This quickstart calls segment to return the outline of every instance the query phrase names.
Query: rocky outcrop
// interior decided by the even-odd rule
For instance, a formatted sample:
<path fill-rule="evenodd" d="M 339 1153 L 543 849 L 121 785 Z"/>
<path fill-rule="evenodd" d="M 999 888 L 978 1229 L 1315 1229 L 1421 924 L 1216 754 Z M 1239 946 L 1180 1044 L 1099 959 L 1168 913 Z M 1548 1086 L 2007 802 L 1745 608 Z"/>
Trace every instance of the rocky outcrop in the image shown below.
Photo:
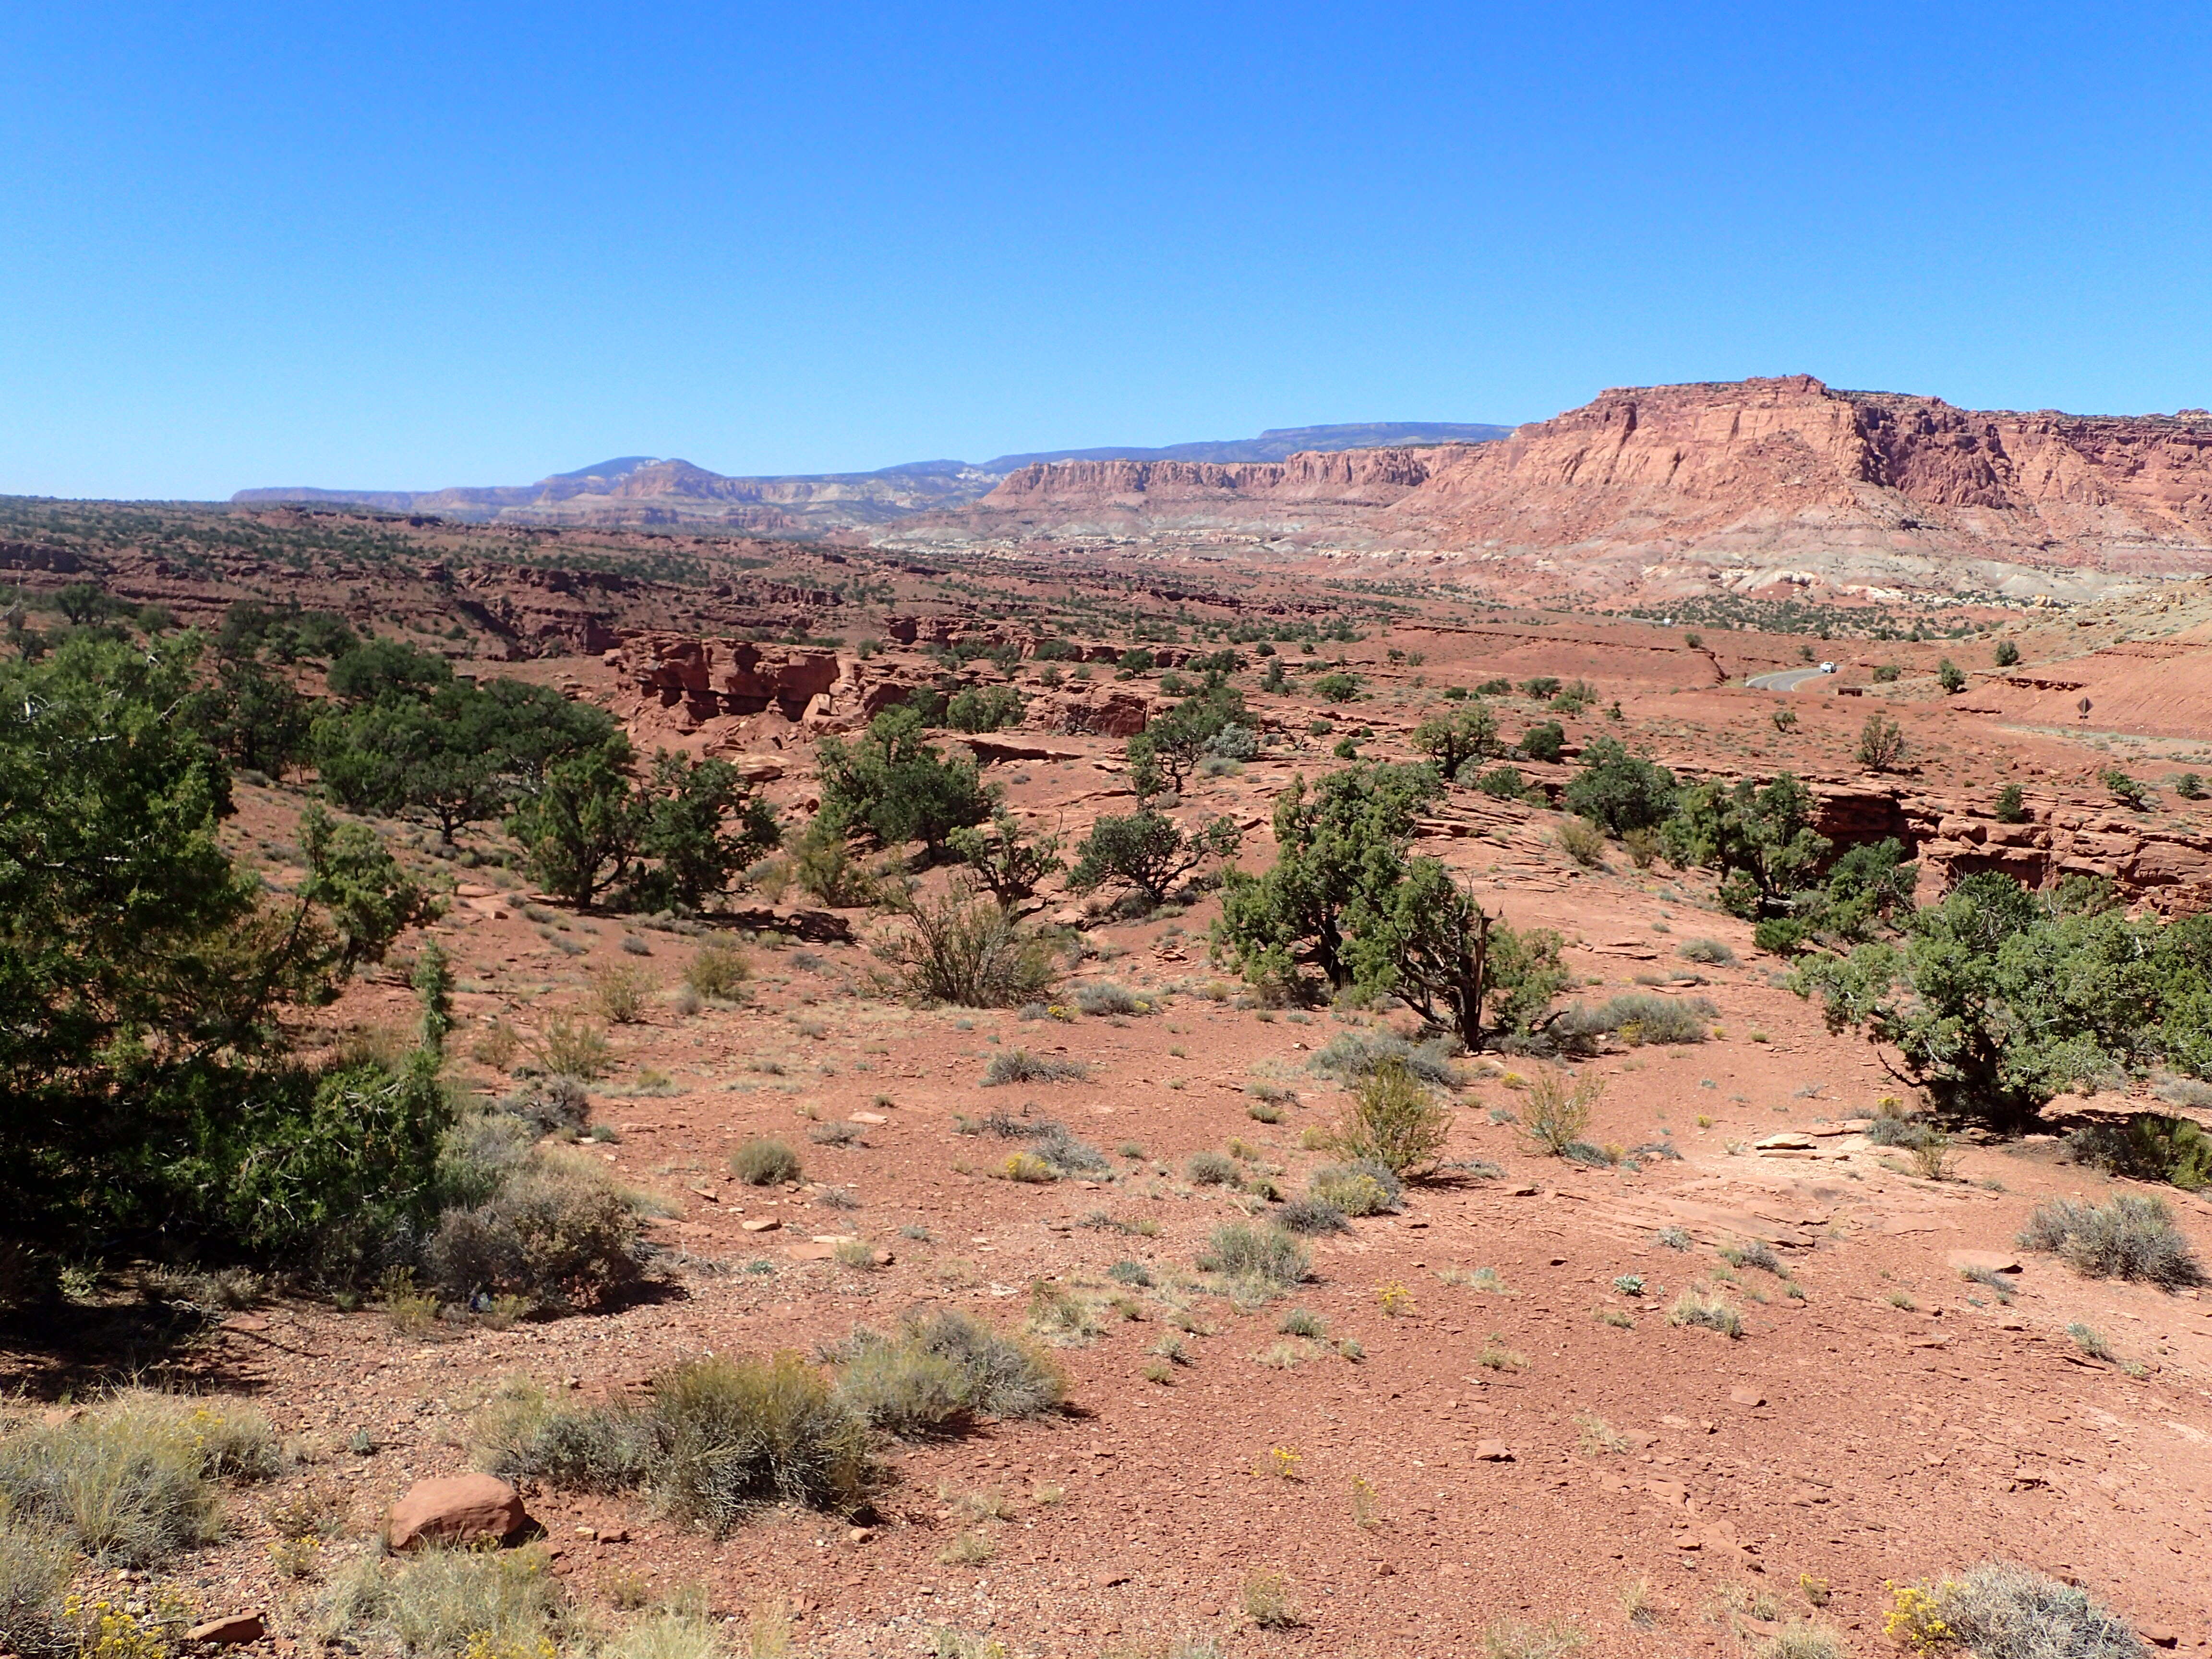
<path fill-rule="evenodd" d="M 1923 866 L 1923 901 L 1936 897 L 1966 876 L 1987 870 L 2002 872 L 2041 890 L 2071 875 L 2109 879 L 2124 900 L 2174 915 L 2212 909 L 2212 836 L 2173 826 L 2138 822 L 2065 800 L 2029 799 L 2027 821 L 2007 824 L 1957 799 L 1869 777 L 1857 781 L 1813 781 L 1819 805 L 1814 827 L 1840 848 L 1895 837 Z"/>
<path fill-rule="evenodd" d="M 1210 533 L 1343 555 L 1523 562 L 1540 589 L 1749 592 L 1829 588 L 1845 599 L 1960 586 L 2078 599 L 2141 573 L 2212 569 L 2212 416 L 2110 417 L 1960 410 L 1932 397 L 1837 391 L 1807 374 L 1737 382 L 1619 389 L 1497 442 L 1302 454 L 1273 464 L 1074 460 L 1021 468 L 945 526 L 992 535 Z"/>
<path fill-rule="evenodd" d="M 750 715 L 774 707 L 792 722 L 804 719 L 817 698 L 826 699 L 849 676 L 850 667 L 834 649 L 705 640 L 670 634 L 646 634 L 623 641 L 615 662 L 643 695 L 665 709 L 682 707 L 696 722 L 722 715 Z"/>

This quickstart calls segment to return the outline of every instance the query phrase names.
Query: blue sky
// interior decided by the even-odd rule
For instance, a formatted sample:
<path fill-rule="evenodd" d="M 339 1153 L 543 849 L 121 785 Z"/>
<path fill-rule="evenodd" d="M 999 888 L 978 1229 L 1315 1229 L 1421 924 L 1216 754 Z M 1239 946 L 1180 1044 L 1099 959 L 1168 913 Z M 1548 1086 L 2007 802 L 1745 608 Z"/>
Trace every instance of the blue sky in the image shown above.
<path fill-rule="evenodd" d="M 2212 17 L 2202 5 L 1238 4 L 751 6 L 79 1 L 0 9 L 0 492 L 208 497 L 260 483 L 399 487 L 523 481 L 625 453 L 680 455 L 723 471 L 811 471 L 1104 443 L 1158 444 L 1340 420 L 1540 418 L 1609 386 L 1810 371 L 1836 385 L 1932 392 L 1962 404 L 2136 412 L 2212 404 Z"/>

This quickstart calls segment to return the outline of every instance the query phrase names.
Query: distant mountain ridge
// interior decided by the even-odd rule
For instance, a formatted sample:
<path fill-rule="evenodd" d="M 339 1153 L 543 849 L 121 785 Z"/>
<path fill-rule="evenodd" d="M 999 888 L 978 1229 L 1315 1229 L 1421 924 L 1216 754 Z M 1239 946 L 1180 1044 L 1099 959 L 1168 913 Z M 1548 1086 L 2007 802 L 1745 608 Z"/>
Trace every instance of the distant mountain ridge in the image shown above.
<path fill-rule="evenodd" d="M 325 503 L 465 520 L 633 526 L 713 525 L 750 533 L 786 533 L 884 526 L 924 512 L 956 508 L 980 500 L 1008 476 L 1030 466 L 1074 460 L 1178 461 L 1224 464 L 1282 461 L 1297 453 L 1490 441 L 1510 435 L 1511 427 L 1465 422 L 1370 422 L 1267 430 L 1251 439 L 1189 443 L 1156 448 L 1121 447 L 1002 456 L 977 465 L 951 459 L 912 462 L 861 473 L 746 477 L 718 474 L 684 460 L 639 456 L 620 457 L 524 485 L 459 487 L 419 491 L 288 487 L 243 489 L 230 498 L 238 504 Z"/>

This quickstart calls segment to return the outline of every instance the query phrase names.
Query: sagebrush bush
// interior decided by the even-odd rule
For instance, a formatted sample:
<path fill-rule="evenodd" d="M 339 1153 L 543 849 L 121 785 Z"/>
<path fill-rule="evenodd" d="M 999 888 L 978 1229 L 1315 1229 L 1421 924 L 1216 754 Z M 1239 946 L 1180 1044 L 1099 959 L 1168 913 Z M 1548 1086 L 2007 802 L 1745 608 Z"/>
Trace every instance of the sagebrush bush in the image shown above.
<path fill-rule="evenodd" d="M 776 1139 L 756 1138 L 739 1148 L 730 1158 L 730 1169 L 735 1176 L 750 1186 L 763 1187 L 799 1181 L 803 1172 L 799 1157 L 787 1143 Z"/>
<path fill-rule="evenodd" d="M 427 1550 L 402 1559 L 371 1555 L 362 1558 L 336 1582 L 324 1607 L 325 1634 L 333 1640 L 374 1641 L 408 1656 L 532 1656 L 553 1650 L 565 1621 L 566 1598 L 544 1549 L 532 1547 L 513 1551 Z"/>
<path fill-rule="evenodd" d="M 1307 1237 L 1316 1237 L 1351 1230 L 1346 1212 L 1324 1198 L 1310 1194 L 1291 1199 L 1276 1212 L 1273 1220 L 1288 1232 Z"/>
<path fill-rule="evenodd" d="M 1731 966 L 1738 960 L 1731 947 L 1721 941 L 1700 938 L 1685 941 L 1678 948 L 1678 954 L 1686 960 L 1705 965 Z"/>
<path fill-rule="evenodd" d="M 1358 1030 L 1341 1033 L 1313 1054 L 1307 1063 L 1310 1070 L 1351 1081 L 1367 1077 L 1386 1064 L 1395 1062 L 1420 1081 L 1437 1086 L 1456 1087 L 1461 1080 L 1446 1040 L 1438 1038 L 1418 1044 L 1387 1030 Z"/>
<path fill-rule="evenodd" d="M 1378 1164 L 1400 1177 L 1433 1168 L 1443 1152 L 1453 1113 L 1425 1086 L 1400 1057 L 1383 1059 L 1358 1082 L 1353 1100 L 1334 1133 L 1334 1147 L 1352 1160 Z"/>
<path fill-rule="evenodd" d="M 1395 1172 L 1381 1164 L 1355 1162 L 1325 1166 L 1315 1171 L 1309 1182 L 1309 1197 L 1335 1208 L 1346 1216 L 1366 1216 L 1397 1210 L 1402 1200 L 1403 1186 Z"/>
<path fill-rule="evenodd" d="M 983 1008 L 1016 1008 L 1042 996 L 1060 977 L 1049 946 L 997 901 L 956 889 L 935 902 L 908 896 L 893 908 L 905 927 L 878 948 L 896 988 L 909 1000 L 925 1006 L 949 1005 Z"/>
<path fill-rule="evenodd" d="M 479 1462 L 501 1475 L 536 1477 L 588 1490 L 620 1490 L 641 1483 L 678 1518 L 723 1534 L 762 1504 L 781 1501 L 846 1512 L 863 1503 L 874 1478 L 866 1455 L 866 1426 L 823 1375 L 792 1352 L 762 1361 L 713 1357 L 676 1367 L 654 1378 L 649 1401 L 642 1408 L 620 1404 L 558 1410 L 526 1393 L 509 1393 L 477 1425 Z"/>
<path fill-rule="evenodd" d="M 1035 1054 L 1018 1048 L 994 1054 L 986 1068 L 981 1086 L 999 1086 L 1009 1084 L 1083 1080 L 1088 1076 L 1087 1067 L 1079 1061 L 1062 1056 Z"/>
<path fill-rule="evenodd" d="M 1993 1561 L 1977 1566 L 1958 1578 L 1944 1580 L 1925 1593 L 1929 1611 L 1947 1627 L 1949 1641 L 1984 1659 L 2143 1659 L 2146 1650 L 2126 1620 L 2080 1589 L 2013 1563 Z M 1892 1614 L 1892 1627 L 1899 1626 L 1899 1615 Z"/>
<path fill-rule="evenodd" d="M 1274 1294 L 1286 1291 L 1311 1277 L 1311 1255 L 1296 1237 L 1277 1227 L 1230 1224 L 1217 1230 L 1197 1261 L 1202 1271 L 1221 1274 L 1251 1288 Z"/>
<path fill-rule="evenodd" d="M 1614 1032 L 1632 1045 L 1678 1045 L 1706 1042 L 1712 1022 L 1719 1017 L 1717 1006 L 1708 998 L 1673 998 L 1643 993 L 1630 993 L 1611 998 L 1598 1012 L 1601 1029 Z"/>
<path fill-rule="evenodd" d="M 743 951 L 732 945 L 712 943 L 701 947 L 684 970 L 684 983 L 702 997 L 717 1000 L 732 1000 L 752 975 L 750 961 Z"/>
<path fill-rule="evenodd" d="M 534 1163 L 507 1178 L 480 1204 L 446 1210 L 422 1254 L 428 1281 L 446 1300 L 470 1307 L 493 1297 L 517 1297 L 533 1311 L 550 1314 L 597 1306 L 639 1280 L 639 1220 L 629 1200 L 606 1177 L 580 1163 L 564 1168 Z"/>
<path fill-rule="evenodd" d="M 2054 1252 L 2085 1276 L 2142 1280 L 2172 1291 L 2203 1284 L 2206 1277 L 2185 1235 L 2175 1225 L 2170 1211 L 2161 1199 L 2130 1194 L 2117 1194 L 2102 1206 L 2063 1198 L 2046 1200 L 2033 1212 L 2019 1241 L 2022 1248 Z"/>
<path fill-rule="evenodd" d="M 1073 993 L 1074 1004 L 1083 1013 L 1097 1016 L 1131 1016 L 1157 1012 L 1157 1000 L 1143 997 L 1113 981 L 1090 981 L 1079 985 Z"/>
<path fill-rule="evenodd" d="M 1052 1121 L 1038 1121 L 1027 1131 L 1033 1152 L 1059 1174 L 1070 1176 L 1094 1176 L 1110 1172 L 1111 1163 L 1099 1149 L 1074 1136 L 1065 1126 Z"/>
<path fill-rule="evenodd" d="M 894 1336 L 860 1328 L 842 1347 L 839 1395 L 868 1423 L 902 1437 L 917 1437 L 951 1431 L 975 1418 L 1034 1418 L 1056 1409 L 1066 1398 L 1066 1377 L 1042 1351 L 957 1310 L 927 1316 L 912 1314 Z"/>
<path fill-rule="evenodd" d="M 212 1540 L 221 1528 L 220 1479 L 265 1479 L 276 1473 L 281 1460 L 274 1431 L 260 1413 L 219 1401 L 203 1401 L 133 1392 L 102 1402 L 80 1418 L 63 1423 L 21 1423 L 0 1436 L 0 1510 L 18 1522 L 48 1528 L 70 1546 L 100 1559 L 137 1567 L 147 1566 L 176 1550 Z"/>
<path fill-rule="evenodd" d="M 1224 1186 L 1234 1188 L 1242 1183 L 1242 1168 L 1234 1158 L 1221 1152 L 1206 1150 L 1191 1155 L 1185 1166 L 1186 1179 L 1194 1186 Z"/>

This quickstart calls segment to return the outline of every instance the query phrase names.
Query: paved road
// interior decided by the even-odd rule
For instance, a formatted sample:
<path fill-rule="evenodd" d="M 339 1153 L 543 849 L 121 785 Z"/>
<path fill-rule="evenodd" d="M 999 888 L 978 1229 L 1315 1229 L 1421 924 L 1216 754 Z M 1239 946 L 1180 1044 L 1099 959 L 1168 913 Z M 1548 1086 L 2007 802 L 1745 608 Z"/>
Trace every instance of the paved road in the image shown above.
<path fill-rule="evenodd" d="M 1821 678 L 1820 668 L 1814 666 L 1783 671 L 1753 677 L 1747 681 L 1748 688 L 1787 692 L 1793 691 L 1807 680 Z"/>

